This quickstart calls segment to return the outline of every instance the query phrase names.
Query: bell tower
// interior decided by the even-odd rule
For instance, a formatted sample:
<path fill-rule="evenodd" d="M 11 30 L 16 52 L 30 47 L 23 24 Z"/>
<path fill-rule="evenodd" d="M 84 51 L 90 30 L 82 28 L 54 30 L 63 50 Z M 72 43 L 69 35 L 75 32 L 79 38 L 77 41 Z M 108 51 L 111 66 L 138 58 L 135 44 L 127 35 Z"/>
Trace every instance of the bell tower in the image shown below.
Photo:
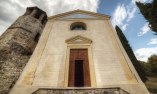
<path fill-rule="evenodd" d="M 3 94 L 8 94 L 8 93 L 11 87 L 12 88 L 19 77 L 21 73 L 29 59 L 32 54 L 41 35 L 47 21 L 47 14 L 43 11 L 40 9 L 36 7 L 28 7 L 25 13 L 16 20 L 1 36 L 0 39 L 0 93 Z"/>

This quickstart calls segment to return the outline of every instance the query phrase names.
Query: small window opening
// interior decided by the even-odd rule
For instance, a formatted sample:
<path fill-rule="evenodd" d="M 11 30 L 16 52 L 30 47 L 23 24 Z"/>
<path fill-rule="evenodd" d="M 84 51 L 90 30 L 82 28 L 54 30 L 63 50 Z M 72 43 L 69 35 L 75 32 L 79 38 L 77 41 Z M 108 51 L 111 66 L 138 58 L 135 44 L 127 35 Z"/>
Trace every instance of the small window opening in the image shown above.
<path fill-rule="evenodd" d="M 39 19 L 39 18 L 41 14 L 38 10 L 34 17 L 37 19 Z"/>
<path fill-rule="evenodd" d="M 84 85 L 84 80 L 83 67 L 83 60 L 75 60 L 75 79 L 74 77 L 75 81 L 74 83 L 76 87 L 83 87 Z"/>
<path fill-rule="evenodd" d="M 42 19 L 41 23 L 44 24 L 46 24 L 44 23 L 48 21 L 47 20 L 46 16 Z"/>
<path fill-rule="evenodd" d="M 81 22 L 76 22 L 72 24 L 70 28 L 72 30 L 86 30 L 86 24 Z"/>
<path fill-rule="evenodd" d="M 27 9 L 24 15 L 30 15 L 32 13 L 33 9 Z"/>
<path fill-rule="evenodd" d="M 34 39 L 35 42 L 38 42 L 40 37 L 40 33 L 37 33 Z"/>

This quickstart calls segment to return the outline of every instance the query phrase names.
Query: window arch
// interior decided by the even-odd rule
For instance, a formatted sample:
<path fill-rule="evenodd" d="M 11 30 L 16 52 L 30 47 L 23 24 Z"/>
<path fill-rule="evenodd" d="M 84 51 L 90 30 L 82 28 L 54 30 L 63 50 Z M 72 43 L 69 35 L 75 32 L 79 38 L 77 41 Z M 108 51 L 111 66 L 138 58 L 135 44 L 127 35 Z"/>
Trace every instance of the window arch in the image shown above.
<path fill-rule="evenodd" d="M 76 23 L 72 23 L 70 27 L 71 30 L 86 30 L 87 28 L 85 23 L 81 22 L 74 22 Z"/>

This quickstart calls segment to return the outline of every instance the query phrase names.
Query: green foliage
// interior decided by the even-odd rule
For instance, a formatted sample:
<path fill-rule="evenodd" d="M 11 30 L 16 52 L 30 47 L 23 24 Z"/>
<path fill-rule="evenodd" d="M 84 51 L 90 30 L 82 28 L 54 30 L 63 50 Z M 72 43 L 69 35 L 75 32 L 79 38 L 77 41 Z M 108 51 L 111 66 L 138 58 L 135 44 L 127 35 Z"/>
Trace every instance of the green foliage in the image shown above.
<path fill-rule="evenodd" d="M 151 55 L 148 59 L 148 64 L 150 65 L 150 69 L 152 73 L 157 75 L 157 55 Z"/>
<path fill-rule="evenodd" d="M 142 66 L 143 67 L 145 72 L 147 76 L 152 76 L 153 75 L 151 71 L 151 67 L 149 63 L 141 61 L 139 61 Z"/>
<path fill-rule="evenodd" d="M 139 61 L 143 67 L 145 71 L 147 76 L 157 76 L 157 55 L 151 55 L 148 59 L 148 61 L 147 62 Z"/>
<path fill-rule="evenodd" d="M 149 23 L 149 28 L 150 26 L 151 30 L 155 32 L 156 35 L 157 33 L 157 0 L 153 0 L 152 3 L 146 3 L 136 2 L 136 4 L 140 10 L 140 11 L 144 17 Z"/>
<path fill-rule="evenodd" d="M 119 37 L 120 40 L 124 48 L 128 55 L 134 66 L 136 70 L 143 82 L 145 82 L 147 80 L 145 72 L 142 66 L 141 67 L 140 61 L 139 63 L 135 56 L 132 49 L 129 44 L 126 38 L 121 29 L 117 26 L 115 28 Z"/>

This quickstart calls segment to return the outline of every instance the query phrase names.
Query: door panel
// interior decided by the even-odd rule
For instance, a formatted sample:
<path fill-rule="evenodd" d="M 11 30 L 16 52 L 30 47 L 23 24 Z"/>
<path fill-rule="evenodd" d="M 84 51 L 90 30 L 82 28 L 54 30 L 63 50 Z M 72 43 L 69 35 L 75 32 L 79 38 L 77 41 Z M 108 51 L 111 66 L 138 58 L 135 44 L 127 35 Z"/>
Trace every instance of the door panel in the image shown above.
<path fill-rule="evenodd" d="M 71 49 L 70 52 L 69 68 L 69 77 L 68 86 L 71 87 L 78 87 L 83 86 L 81 87 L 86 86 L 88 87 L 91 86 L 90 77 L 89 65 L 88 56 L 88 50 L 86 49 Z M 78 72 L 79 70 L 80 72 L 80 73 Z"/>

